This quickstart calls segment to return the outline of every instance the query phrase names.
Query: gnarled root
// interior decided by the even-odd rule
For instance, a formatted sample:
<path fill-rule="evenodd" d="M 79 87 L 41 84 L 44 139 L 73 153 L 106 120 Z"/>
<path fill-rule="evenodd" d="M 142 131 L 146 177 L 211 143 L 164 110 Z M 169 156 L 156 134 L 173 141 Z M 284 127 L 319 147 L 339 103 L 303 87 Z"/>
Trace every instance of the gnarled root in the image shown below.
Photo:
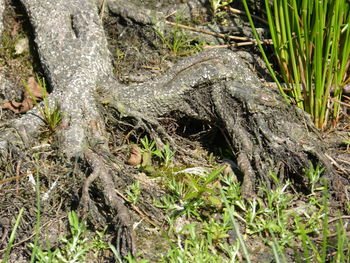
<path fill-rule="evenodd" d="M 129 252 L 134 253 L 135 249 L 135 239 L 132 227 L 132 220 L 128 211 L 128 210 L 124 204 L 124 200 L 119 197 L 116 193 L 113 178 L 113 174 L 120 172 L 122 172 L 113 170 L 108 160 L 97 153 L 89 149 L 87 149 L 84 154 L 87 161 L 93 170 L 91 174 L 87 179 L 83 187 L 82 202 L 83 211 L 85 212 L 90 210 L 89 208 L 92 201 L 89 195 L 89 188 L 93 181 L 100 178 L 101 185 L 99 190 L 103 193 L 103 197 L 106 205 L 108 205 L 115 213 L 114 221 L 117 232 L 115 239 L 116 239 L 116 247 L 119 251 L 121 255 L 127 255 Z"/>

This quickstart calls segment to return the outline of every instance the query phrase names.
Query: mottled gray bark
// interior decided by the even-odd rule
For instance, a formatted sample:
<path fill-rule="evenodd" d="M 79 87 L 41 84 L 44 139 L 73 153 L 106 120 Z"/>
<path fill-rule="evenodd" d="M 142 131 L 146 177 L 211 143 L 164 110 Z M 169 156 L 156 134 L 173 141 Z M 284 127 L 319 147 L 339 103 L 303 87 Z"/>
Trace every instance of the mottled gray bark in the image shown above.
<path fill-rule="evenodd" d="M 206 4 L 206 0 L 194 0 L 186 1 L 183 3 L 179 3 L 167 4 L 162 7 L 163 2 L 159 0 L 157 9 L 148 9 L 146 3 L 141 9 L 139 0 L 108 0 L 108 9 L 113 13 L 124 18 L 125 19 L 129 19 L 135 22 L 145 25 L 161 23 L 164 18 L 169 16 L 176 15 L 180 16 L 184 20 L 191 19 L 193 14 L 193 10 L 197 10 L 201 8 Z"/>
<path fill-rule="evenodd" d="M 65 116 L 65 128 L 62 132 L 63 149 L 69 155 L 73 156 L 80 153 L 86 145 L 86 137 L 91 135 L 89 125 L 94 122 L 98 128 L 94 132 L 96 136 L 102 136 L 104 124 L 102 123 L 97 110 L 94 96 L 97 86 L 111 80 L 112 69 L 103 28 L 95 6 L 92 1 L 74 0 L 70 1 L 62 0 L 57 1 L 23 0 L 22 2 L 26 9 L 35 33 L 35 40 L 42 67 L 53 91 L 50 97 L 51 103 L 58 101 Z M 24 116 L 16 125 L 27 128 L 27 132 L 31 133 L 37 129 L 40 120 L 34 121 L 32 116 Z"/>

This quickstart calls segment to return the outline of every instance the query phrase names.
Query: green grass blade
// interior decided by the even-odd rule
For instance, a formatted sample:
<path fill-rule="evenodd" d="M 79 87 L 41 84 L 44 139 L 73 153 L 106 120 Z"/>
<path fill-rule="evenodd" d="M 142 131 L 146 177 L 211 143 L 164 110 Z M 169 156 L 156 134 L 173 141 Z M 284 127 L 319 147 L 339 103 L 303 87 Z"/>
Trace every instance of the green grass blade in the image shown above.
<path fill-rule="evenodd" d="M 239 241 L 240 247 L 242 248 L 243 254 L 245 258 L 247 263 L 251 263 L 251 262 L 248 250 L 246 246 L 243 238 L 240 232 L 239 227 L 234 217 L 234 215 L 229 204 L 225 195 L 222 189 L 219 191 L 221 192 L 222 200 L 224 201 L 226 208 L 228 211 L 231 221 L 233 225 L 233 228 Z"/>
<path fill-rule="evenodd" d="M 305 262 L 310 262 L 309 245 L 310 240 L 307 235 L 305 229 L 304 225 L 302 225 L 297 219 L 296 224 L 299 231 L 299 236 L 301 240 L 303 249 L 304 257 Z"/>
<path fill-rule="evenodd" d="M 278 13 L 277 4 L 274 4 L 274 11 L 275 16 L 273 15 L 269 2 L 269 0 L 265 0 L 266 11 L 267 13 L 268 22 L 270 26 L 270 31 L 276 57 L 280 66 L 281 74 L 283 79 L 287 79 L 288 72 L 288 68 L 286 66 L 287 64 L 285 60 L 285 55 L 283 51 L 283 48 L 281 44 L 282 42 L 280 36 L 281 28 L 278 16 Z M 286 82 L 287 89 L 291 89 L 291 88 L 288 82 Z M 267 63 L 269 62 L 264 61 Z"/>
<path fill-rule="evenodd" d="M 40 232 L 41 216 L 41 210 L 40 191 L 40 187 L 39 172 L 36 172 L 36 186 L 35 184 L 36 192 L 36 197 L 37 209 L 36 220 L 35 233 L 35 237 L 30 263 L 35 262 L 37 250 L 38 248 L 38 244 Z"/>
<path fill-rule="evenodd" d="M 324 212 L 323 225 L 323 236 L 322 241 L 321 258 L 322 262 L 326 262 L 327 251 L 328 243 L 328 236 L 329 232 L 328 221 L 328 207 L 329 197 L 328 186 L 327 181 L 324 182 L 323 199 Z"/>
<path fill-rule="evenodd" d="M 271 65 L 261 44 L 261 42 L 253 22 L 248 6 L 246 0 L 243 0 L 244 8 L 250 24 L 252 28 L 253 33 L 260 51 L 261 51 L 263 58 L 270 73 L 272 77 L 276 83 L 280 92 L 287 103 L 290 103 L 290 100 L 284 91 L 272 68 Z"/>
<path fill-rule="evenodd" d="M 24 208 L 21 208 L 18 215 L 13 229 L 10 236 L 8 245 L 7 246 L 4 259 L 3 258 L 2 263 L 7 263 L 7 262 L 9 258 L 10 253 L 15 237 L 16 231 L 19 225 L 22 215 L 24 211 Z"/>
<path fill-rule="evenodd" d="M 294 38 L 293 34 L 295 33 L 291 26 L 291 22 L 294 18 L 294 13 L 290 7 L 287 1 L 282 1 L 283 6 L 281 11 L 283 15 L 282 17 L 284 22 L 285 28 L 284 27 L 285 33 L 285 40 L 288 46 L 289 64 L 291 68 L 291 72 L 293 81 L 292 82 L 292 90 L 293 98 L 295 98 L 297 104 L 300 108 L 304 109 L 303 105 L 303 101 L 301 96 L 300 77 L 300 72 L 297 65 L 296 47 Z"/>
<path fill-rule="evenodd" d="M 273 233 L 273 231 L 270 231 L 270 233 L 273 238 L 273 243 L 272 241 L 271 246 L 273 251 L 274 257 L 276 263 L 287 263 L 287 261 L 284 256 L 283 253 L 283 251 L 279 245 Z"/>

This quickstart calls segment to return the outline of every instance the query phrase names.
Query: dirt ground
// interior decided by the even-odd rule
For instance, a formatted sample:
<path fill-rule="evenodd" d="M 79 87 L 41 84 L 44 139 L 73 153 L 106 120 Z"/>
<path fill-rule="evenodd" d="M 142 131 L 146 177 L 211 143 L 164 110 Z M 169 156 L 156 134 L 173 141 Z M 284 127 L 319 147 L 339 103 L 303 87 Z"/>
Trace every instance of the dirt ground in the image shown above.
<path fill-rule="evenodd" d="M 46 135 L 38 139 L 39 143 L 27 147 L 21 146 L 6 156 L 1 156 L 4 165 L 0 168 L 0 254 L 4 253 L 10 233 L 20 208 L 25 207 L 24 215 L 19 227 L 13 253 L 10 262 L 27 262 L 31 255 L 27 245 L 33 242 L 36 219 L 36 197 L 35 184 L 27 178 L 40 179 L 40 192 L 49 196 L 43 201 L 41 213 L 41 232 L 49 241 L 53 248 L 57 242 L 58 237 L 67 235 L 67 212 L 78 208 L 80 197 L 86 174 L 76 167 L 85 167 L 87 174 L 89 167 L 79 159 L 69 160 L 58 150 L 57 141 Z M 157 31 L 154 27 L 141 25 L 129 20 L 124 19 L 106 11 L 103 15 L 103 21 L 114 65 L 115 78 L 128 85 L 146 82 L 159 76 L 185 56 L 198 51 L 194 46 L 209 40 L 207 35 L 184 30 L 180 33 L 174 33 L 177 28 L 170 25 Z M 16 1 L 6 0 L 6 11 L 4 19 L 5 28 L 0 53 L 0 73 L 10 81 L 10 85 L 0 85 L 0 104 L 10 100 L 20 101 L 24 90 L 23 81 L 36 74 L 43 75 L 36 53 L 28 20 L 23 10 Z M 158 200 L 167 194 L 160 178 L 151 178 L 131 165 L 124 178 L 118 182 L 118 189 L 125 189 L 135 181 L 140 181 L 143 190 L 137 208 L 129 206 L 135 222 L 141 222 L 137 227 L 137 247 L 142 248 L 144 257 L 155 261 L 158 255 L 169 250 L 164 234 L 166 221 L 164 211 L 154 205 L 154 200 Z M 211 165 L 208 159 L 209 154 L 217 155 L 227 146 L 219 130 L 202 126 L 191 119 L 191 126 L 185 118 L 179 126 L 170 118 L 164 118 L 161 122 L 176 142 L 193 155 L 193 160 L 179 152 L 175 157 L 176 166 L 202 165 L 206 167 Z M 115 112 L 111 112 L 101 106 L 110 136 L 109 141 L 110 151 L 121 160 L 127 162 L 129 155 L 129 143 L 139 143 L 145 134 L 136 130 L 126 122 L 121 122 Z M 350 130 L 350 118 L 345 109 L 339 125 L 319 135 L 330 145 L 327 152 L 338 173 L 348 180 L 350 162 L 349 147 L 340 141 L 350 138 L 346 135 Z M 211 26 L 231 33 L 235 27 L 241 26 L 240 36 L 250 36 L 248 24 L 243 22 L 242 16 L 223 14 L 214 20 L 208 6 L 195 10 L 193 20 L 184 19 L 179 22 L 189 25 Z M 264 81 L 268 82 L 267 72 L 255 46 L 235 48 Z M 163 8 L 185 2 L 181 0 L 155 1 L 140 1 L 150 9 Z M 179 50 L 173 51 L 167 45 L 175 34 L 188 40 Z M 0 110 L 0 128 L 6 128 L 7 120 L 21 117 L 7 110 Z M 256 257 L 271 255 L 257 239 L 251 239 L 249 246 L 261 248 Z M 16 54 L 16 45 L 20 39 L 28 38 L 28 45 L 23 52 Z M 335 214 L 338 208 L 344 209 L 344 203 L 350 200 L 335 200 L 330 201 Z M 107 253 L 97 259 L 91 258 L 91 262 L 111 262 L 112 255 Z M 226 39 L 213 37 L 212 45 L 227 43 Z M 105 240 L 112 239 L 113 229 L 109 229 Z M 176 15 L 169 15 L 168 21 L 176 22 Z M 41 245 L 45 246 L 46 240 L 40 240 Z M 156 231 L 152 224 L 161 228 Z M 99 221 L 99 226 L 106 223 Z M 95 192 L 92 185 L 91 193 Z M 89 222 L 91 226 L 96 222 Z"/>

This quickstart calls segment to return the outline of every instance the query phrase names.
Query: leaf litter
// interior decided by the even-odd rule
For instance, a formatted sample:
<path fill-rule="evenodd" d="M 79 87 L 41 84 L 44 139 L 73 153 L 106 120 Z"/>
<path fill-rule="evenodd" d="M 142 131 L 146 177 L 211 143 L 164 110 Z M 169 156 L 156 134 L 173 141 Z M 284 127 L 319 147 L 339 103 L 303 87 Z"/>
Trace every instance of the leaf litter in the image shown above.
<path fill-rule="evenodd" d="M 7 102 L 2 105 L 0 105 L 0 108 L 4 109 L 8 109 L 14 112 L 14 113 L 19 114 L 25 113 L 34 107 L 35 104 L 43 99 L 43 91 L 39 84 L 37 82 L 34 77 L 29 77 L 26 86 L 27 86 L 25 92 L 24 90 L 23 98 L 22 102 L 10 101 Z"/>

